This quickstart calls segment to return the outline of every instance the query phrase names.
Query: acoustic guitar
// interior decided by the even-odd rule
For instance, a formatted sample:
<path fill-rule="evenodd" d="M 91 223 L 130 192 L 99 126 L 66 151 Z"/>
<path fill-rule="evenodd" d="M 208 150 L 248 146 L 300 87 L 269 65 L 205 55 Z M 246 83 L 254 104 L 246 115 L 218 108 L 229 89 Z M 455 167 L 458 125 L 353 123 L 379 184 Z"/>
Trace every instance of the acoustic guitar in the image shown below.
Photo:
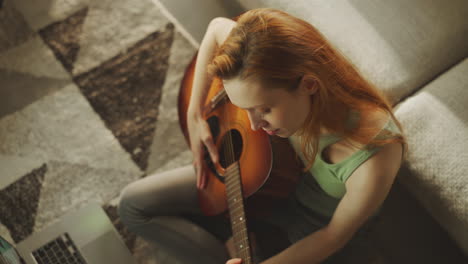
<path fill-rule="evenodd" d="M 262 130 L 256 131 L 251 130 L 249 120 L 245 111 L 233 105 L 229 100 L 223 87 L 222 81 L 218 78 L 213 78 L 203 109 L 202 117 L 208 122 L 212 136 L 219 153 L 219 164 L 214 164 L 211 160 L 209 153 L 205 150 L 204 163 L 203 167 L 208 169 L 207 188 L 198 191 L 199 204 L 204 214 L 208 216 L 219 215 L 228 211 L 232 230 L 236 256 L 242 258 L 245 264 L 253 263 L 247 223 L 248 218 L 258 218 L 267 217 L 275 205 L 287 197 L 295 185 L 301 174 L 303 166 L 286 138 L 272 137 Z M 193 82 L 197 54 L 196 53 L 187 69 L 181 84 L 178 102 L 178 112 L 181 129 L 188 144 L 190 146 L 189 132 L 187 128 L 187 114 Z"/>

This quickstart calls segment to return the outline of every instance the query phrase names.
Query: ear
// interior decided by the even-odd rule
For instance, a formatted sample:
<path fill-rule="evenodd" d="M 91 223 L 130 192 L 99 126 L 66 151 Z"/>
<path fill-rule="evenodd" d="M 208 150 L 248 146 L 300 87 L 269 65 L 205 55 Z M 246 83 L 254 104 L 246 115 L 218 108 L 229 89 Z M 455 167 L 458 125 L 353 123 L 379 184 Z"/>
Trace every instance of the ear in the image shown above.
<path fill-rule="evenodd" d="M 302 92 L 306 94 L 311 95 L 315 94 L 318 90 L 318 84 L 315 78 L 307 75 L 304 75 L 301 79 L 299 88 Z"/>

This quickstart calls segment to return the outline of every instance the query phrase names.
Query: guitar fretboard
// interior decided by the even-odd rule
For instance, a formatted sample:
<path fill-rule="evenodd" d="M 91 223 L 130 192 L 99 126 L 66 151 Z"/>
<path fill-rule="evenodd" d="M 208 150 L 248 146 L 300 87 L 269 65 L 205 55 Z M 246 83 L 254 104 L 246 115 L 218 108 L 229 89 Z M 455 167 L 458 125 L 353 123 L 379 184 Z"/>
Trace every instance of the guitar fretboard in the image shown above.
<path fill-rule="evenodd" d="M 226 169 L 225 180 L 227 200 L 230 215 L 230 219 L 233 236 L 234 244 L 237 256 L 243 259 L 243 264 L 252 264 L 250 245 L 245 215 L 243 197 L 242 193 L 240 171 L 238 162 L 235 162 Z"/>

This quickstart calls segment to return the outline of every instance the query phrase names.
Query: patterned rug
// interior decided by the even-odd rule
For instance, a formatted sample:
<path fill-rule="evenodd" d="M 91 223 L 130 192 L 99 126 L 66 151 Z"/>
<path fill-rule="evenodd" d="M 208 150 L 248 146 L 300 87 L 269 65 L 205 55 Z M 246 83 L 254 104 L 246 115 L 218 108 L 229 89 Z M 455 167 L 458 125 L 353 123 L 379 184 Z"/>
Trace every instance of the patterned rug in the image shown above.
<path fill-rule="evenodd" d="M 186 36 L 157 1 L 147 0 L 136 1 L 110 0 L 91 1 L 84 0 L 51 1 L 7 0 L 2 2 L 0 14 L 0 235 L 16 243 L 51 224 L 66 212 L 77 209 L 92 201 L 99 201 L 133 251 L 135 247 L 135 238 L 128 234 L 119 221 L 115 208 L 120 190 L 129 183 L 152 173 L 190 164 L 192 157 L 179 128 L 176 105 L 180 82 L 186 67 L 197 49 L 197 44 Z"/>

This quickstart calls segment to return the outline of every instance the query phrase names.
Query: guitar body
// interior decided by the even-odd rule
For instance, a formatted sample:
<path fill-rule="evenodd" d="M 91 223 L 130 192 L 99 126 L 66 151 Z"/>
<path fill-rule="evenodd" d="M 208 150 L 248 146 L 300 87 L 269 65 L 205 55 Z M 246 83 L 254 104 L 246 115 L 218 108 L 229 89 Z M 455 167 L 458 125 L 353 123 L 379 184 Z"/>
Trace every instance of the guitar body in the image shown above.
<path fill-rule="evenodd" d="M 263 131 L 252 131 L 250 127 L 250 123 L 246 113 L 227 101 L 212 109 L 206 108 L 203 118 L 208 121 L 216 147 L 217 147 L 220 159 L 219 164 L 212 164 L 208 154 L 205 159 L 206 163 L 204 168 L 209 168 L 207 187 L 198 193 L 199 202 L 202 210 L 206 215 L 215 215 L 224 212 L 227 208 L 225 179 L 226 169 L 233 161 L 237 161 L 239 164 L 242 186 L 242 192 L 244 197 L 248 197 L 257 191 L 266 181 L 270 173 L 272 166 L 272 151 L 269 136 Z M 195 56 L 187 71 L 180 90 L 179 99 L 179 118 L 183 133 L 190 147 L 189 133 L 187 130 L 187 111 L 190 98 L 195 66 L 196 56 Z M 224 89 L 221 80 L 215 78 L 210 87 L 205 105 L 209 106 L 211 100 Z M 232 140 L 232 145 L 227 141 Z M 229 155 L 230 151 L 235 155 Z"/>

